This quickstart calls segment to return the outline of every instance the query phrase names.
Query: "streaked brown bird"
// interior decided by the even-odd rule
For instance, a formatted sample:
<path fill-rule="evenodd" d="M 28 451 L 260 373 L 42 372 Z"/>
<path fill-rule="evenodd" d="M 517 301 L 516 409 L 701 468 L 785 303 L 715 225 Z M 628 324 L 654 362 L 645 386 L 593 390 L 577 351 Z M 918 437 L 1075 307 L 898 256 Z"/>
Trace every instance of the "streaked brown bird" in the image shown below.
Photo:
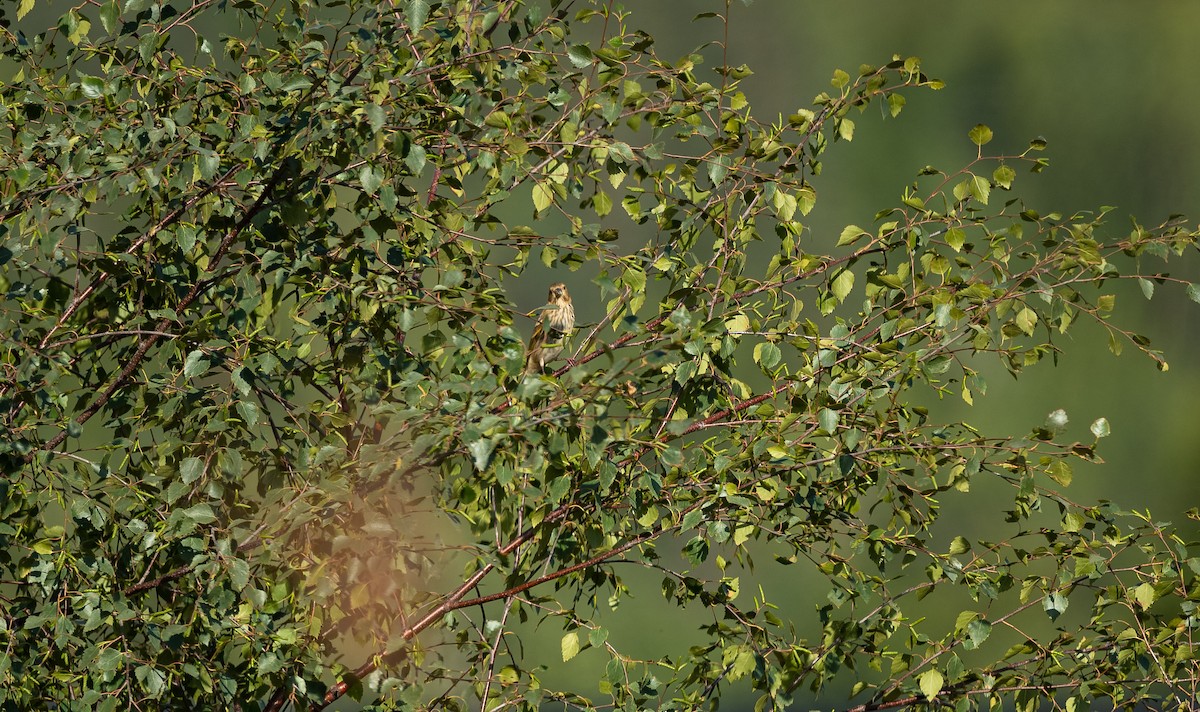
<path fill-rule="evenodd" d="M 544 372 L 546 364 L 562 352 L 565 338 L 571 334 L 575 323 L 575 315 L 572 301 L 565 284 L 560 282 L 549 286 L 548 303 L 542 309 L 527 349 L 527 360 L 525 372 L 529 374 Z"/>

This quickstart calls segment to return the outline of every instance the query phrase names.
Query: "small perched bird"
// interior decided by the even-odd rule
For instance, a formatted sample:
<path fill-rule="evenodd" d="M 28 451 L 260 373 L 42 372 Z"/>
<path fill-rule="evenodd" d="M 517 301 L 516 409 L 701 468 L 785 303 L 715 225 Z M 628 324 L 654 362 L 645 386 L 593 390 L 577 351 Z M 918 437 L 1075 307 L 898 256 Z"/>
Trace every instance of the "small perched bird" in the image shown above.
<path fill-rule="evenodd" d="M 575 314 L 571 298 L 564 283 L 558 282 L 549 287 L 548 304 L 543 308 L 528 345 L 526 369 L 527 374 L 544 372 L 547 362 L 553 359 L 562 352 L 564 339 L 572 332 L 575 322 Z"/>

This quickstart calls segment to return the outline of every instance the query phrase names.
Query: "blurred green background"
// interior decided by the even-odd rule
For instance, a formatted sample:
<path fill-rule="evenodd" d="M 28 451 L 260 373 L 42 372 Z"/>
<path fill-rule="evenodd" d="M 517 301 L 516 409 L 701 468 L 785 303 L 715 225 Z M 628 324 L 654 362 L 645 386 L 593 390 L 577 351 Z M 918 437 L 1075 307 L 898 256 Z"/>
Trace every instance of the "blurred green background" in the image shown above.
<path fill-rule="evenodd" d="M 825 172 L 815 180 L 820 200 L 805 222 L 816 240 L 836 236 L 846 224 L 870 225 L 877 210 L 896 204 L 902 190 L 926 164 L 953 173 L 976 156 L 966 133 L 979 122 L 995 130 L 990 152 L 1020 153 L 1035 136 L 1047 139 L 1050 168 L 1039 176 L 1019 171 L 1013 194 L 1040 213 L 1090 211 L 1113 205 L 1104 236 L 1115 239 L 1130 231 L 1129 216 L 1150 227 L 1177 213 L 1200 219 L 1200 89 L 1194 74 L 1200 66 L 1200 5 L 1178 2 L 1128 3 L 1106 0 L 1044 2 L 894 2 L 787 0 L 732 1 L 727 63 L 749 65 L 756 73 L 742 84 L 756 116 L 766 121 L 811 105 L 812 96 L 827 90 L 833 69 L 885 63 L 895 54 L 920 57 L 927 74 L 947 82 L 942 92 L 912 91 L 899 119 L 883 121 L 877 106 L 858 117 L 854 142 L 834 144 L 824 157 Z M 1188 301 L 1181 288 L 1161 287 L 1149 302 L 1133 284 L 1118 290 L 1115 323 L 1149 337 L 1171 364 L 1166 373 L 1131 348 L 1114 358 L 1100 329 L 1081 323 L 1060 346 L 1065 350 L 1056 367 L 1048 360 L 1013 379 L 999 367 L 984 369 L 991 389 L 971 407 L 957 398 L 930 402 L 933 421 L 967 421 L 989 436 L 1026 434 L 1056 408 L 1064 408 L 1072 420 L 1064 438 L 1090 442 L 1089 423 L 1102 416 L 1109 420 L 1114 434 L 1100 443 L 1105 465 L 1075 464 L 1075 481 L 1066 493 L 1077 502 L 1114 501 L 1128 509 L 1151 510 L 1158 520 L 1172 520 L 1194 539 L 1197 529 L 1182 513 L 1200 502 L 1200 446 L 1195 401 L 1200 392 L 1199 306 Z M 657 594 L 658 577 L 620 568 L 639 594 L 614 613 L 596 612 L 620 650 L 653 657 L 682 652 L 708 614 L 669 609 Z M 691 20 L 699 12 L 724 10 L 718 1 L 633 2 L 630 26 L 648 30 L 664 59 L 676 59 L 723 35 L 718 19 Z M 743 576 L 743 596 L 756 595 L 759 583 L 802 633 L 816 630 L 814 610 L 826 600 L 822 579 L 803 566 L 777 567 L 765 551 L 753 583 Z M 979 483 L 969 496 L 947 496 L 939 532 L 972 536 L 1004 536 L 1016 530 L 1002 521 L 1011 495 Z M 559 630 L 541 627 L 525 651 L 547 667 L 546 682 L 592 695 L 603 654 L 589 649 L 564 666 L 558 653 Z M 513 297 L 524 306 L 538 305 L 552 274 L 525 279 Z M 1200 282 L 1200 259 L 1192 255 L 1172 263 L 1170 272 Z M 836 692 L 827 697 L 799 693 L 796 708 L 836 705 Z M 744 685 L 724 700 L 723 709 L 751 709 Z M 595 321 L 602 306 L 578 298 L 582 321 Z M 567 282 L 586 290 L 586 268 Z M 945 602 L 950 620 L 965 602 Z M 709 67 L 719 63 L 719 49 L 708 47 Z"/>

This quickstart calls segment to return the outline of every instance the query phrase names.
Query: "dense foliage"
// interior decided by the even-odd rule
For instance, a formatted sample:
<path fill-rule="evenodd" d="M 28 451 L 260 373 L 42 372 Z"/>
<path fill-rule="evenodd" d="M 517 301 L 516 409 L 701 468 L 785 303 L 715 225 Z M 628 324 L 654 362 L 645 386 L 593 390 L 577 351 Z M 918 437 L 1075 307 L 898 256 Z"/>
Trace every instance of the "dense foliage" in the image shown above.
<path fill-rule="evenodd" d="M 318 708 L 347 693 L 387 709 L 566 706 L 701 709 L 731 690 L 754 690 L 764 709 L 832 684 L 855 710 L 943 704 L 1035 707 L 1049 693 L 1065 706 L 1193 699 L 1197 550 L 1149 518 L 1067 499 L 1073 459 L 1094 459 L 1096 442 L 1058 442 L 1067 415 L 1058 410 L 1024 438 L 992 437 L 918 406 L 939 395 L 972 401 L 988 390 L 980 365 L 998 360 L 1013 374 L 1056 353 L 1055 341 L 1082 321 L 1167 366 L 1144 338 L 1111 322 L 1114 280 L 1135 278 L 1148 298 L 1158 287 L 1200 292 L 1158 267 L 1198 239 L 1180 220 L 1115 236 L 1101 214 L 1035 214 L 1010 193 L 1020 171 L 1045 167 L 1040 141 L 1017 153 L 991 153 L 988 127 L 963 127 L 979 158 L 959 170 L 926 169 L 893 204 L 831 236 L 806 230 L 827 148 L 852 138 L 862 109 L 897 117 L 914 91 L 939 87 L 912 57 L 834 74 L 831 89 L 788 117 L 761 122 L 738 85 L 752 69 L 723 65 L 721 47 L 666 58 L 614 3 L 555 0 L 360 2 L 91 2 L 65 11 L 27 0 L 0 8 L 7 141 L 0 147 L 0 412 L 3 416 L 0 546 L 0 705 L 3 709 Z M 610 638 L 609 622 L 632 594 L 686 609 L 707 642 L 639 659 Z M 562 278 L 573 292 L 581 322 L 553 373 L 524 375 L 525 340 L 533 326 L 515 300 Z M 597 688 L 554 690 L 525 652 L 522 621 L 561 624 L 561 660 L 593 647 L 606 657 Z M 978 511 L 1009 521 L 1009 535 L 991 542 L 936 526 L 943 501 L 973 497 Z M 765 570 L 791 566 L 827 582 L 771 601 L 755 583 Z M 656 573 L 660 586 L 633 591 L 628 567 Z M 731 7 L 718 5 L 707 20 L 715 41 Z"/>

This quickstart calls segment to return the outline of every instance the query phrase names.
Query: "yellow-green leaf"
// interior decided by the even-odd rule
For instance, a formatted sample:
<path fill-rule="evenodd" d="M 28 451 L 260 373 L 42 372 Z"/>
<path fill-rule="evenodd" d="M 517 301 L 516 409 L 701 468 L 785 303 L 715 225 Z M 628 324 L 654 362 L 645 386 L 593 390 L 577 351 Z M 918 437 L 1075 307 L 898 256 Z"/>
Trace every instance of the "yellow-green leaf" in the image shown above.
<path fill-rule="evenodd" d="M 1016 316 L 1014 322 L 1026 335 L 1032 335 L 1038 320 L 1036 313 L 1031 309 L 1025 306 Z"/>
<path fill-rule="evenodd" d="M 834 278 L 831 283 L 831 291 L 839 302 L 843 302 L 850 293 L 853 287 L 855 279 L 854 273 L 848 269 L 842 269 Z"/>
<path fill-rule="evenodd" d="M 1069 486 L 1073 478 L 1073 474 L 1072 469 L 1069 464 L 1061 460 L 1056 460 L 1047 467 L 1047 474 L 1058 483 L 1063 486 Z"/>
<path fill-rule="evenodd" d="M 761 342 L 755 346 L 753 354 L 754 360 L 758 363 L 765 369 L 771 369 L 779 363 L 782 357 L 781 351 L 774 343 L 768 342 Z"/>
<path fill-rule="evenodd" d="M 992 140 L 993 134 L 992 130 L 984 124 L 979 124 L 972 128 L 969 134 L 970 139 L 978 146 L 983 146 Z"/>
<path fill-rule="evenodd" d="M 541 213 L 553 204 L 553 193 L 550 186 L 541 182 L 536 182 L 533 188 L 533 200 L 536 213 Z"/>
<path fill-rule="evenodd" d="M 1134 597 L 1139 606 L 1144 610 L 1149 608 L 1155 601 L 1157 597 L 1154 587 L 1150 582 L 1142 582 L 1134 591 Z"/>
<path fill-rule="evenodd" d="M 970 194 L 974 197 L 981 203 L 986 205 L 989 201 L 991 186 L 988 180 L 982 176 L 973 176 L 970 182 Z"/>
<path fill-rule="evenodd" d="M 947 245 L 951 247 L 956 252 L 960 252 L 965 242 L 965 231 L 959 228 L 952 228 L 947 230 L 945 238 Z"/>
<path fill-rule="evenodd" d="M 842 231 L 837 242 L 837 246 L 843 246 L 852 244 L 863 236 L 870 236 L 867 232 L 860 227 L 852 224 L 845 227 Z"/>
<path fill-rule="evenodd" d="M 569 661 L 579 653 L 580 649 L 580 642 L 577 632 L 572 631 L 563 636 L 560 643 L 562 659 L 565 662 Z"/>
<path fill-rule="evenodd" d="M 1000 165 L 993 171 L 993 182 L 1006 189 L 1010 188 L 1016 176 L 1015 171 L 1010 167 L 1006 165 Z"/>
<path fill-rule="evenodd" d="M 923 672 L 918 679 L 919 686 L 926 699 L 930 701 L 934 700 L 941 690 L 944 683 L 944 678 L 938 670 L 933 669 Z"/>
<path fill-rule="evenodd" d="M 839 137 L 849 142 L 853 140 L 855 126 L 855 122 L 847 118 L 842 118 L 836 124 Z"/>

